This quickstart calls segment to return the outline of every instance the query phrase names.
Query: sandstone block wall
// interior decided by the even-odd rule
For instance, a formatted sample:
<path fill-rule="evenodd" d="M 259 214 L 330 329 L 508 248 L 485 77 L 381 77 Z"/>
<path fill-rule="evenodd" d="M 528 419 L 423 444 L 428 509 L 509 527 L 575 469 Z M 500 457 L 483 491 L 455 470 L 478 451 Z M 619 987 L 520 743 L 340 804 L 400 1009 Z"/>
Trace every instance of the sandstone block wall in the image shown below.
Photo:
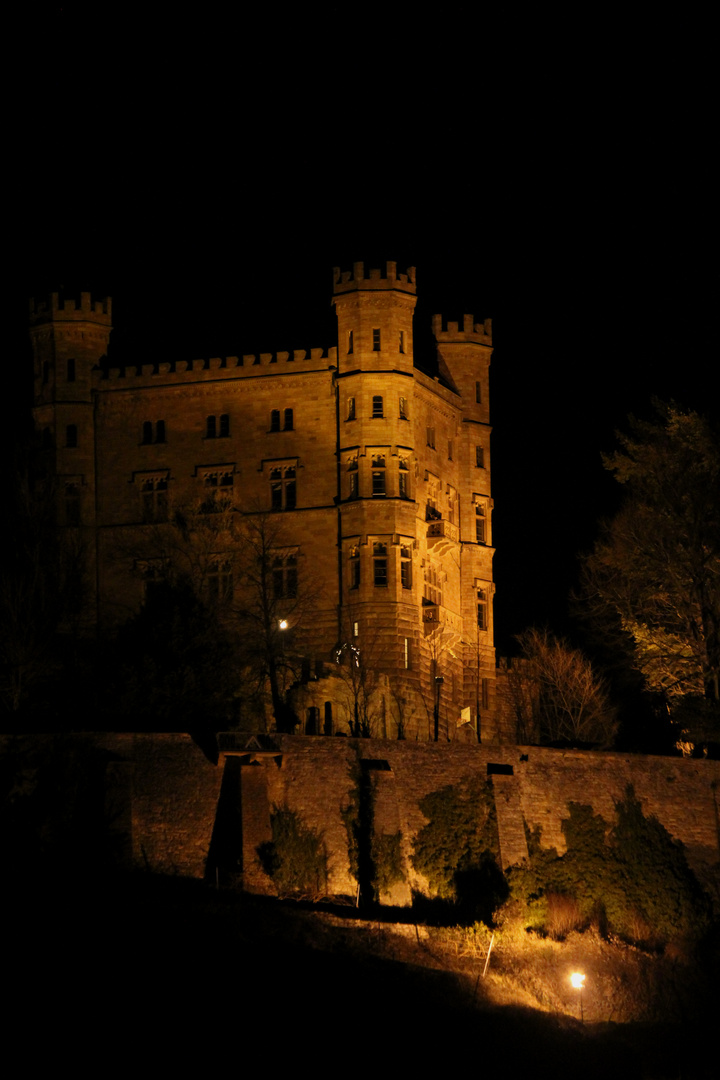
<path fill-rule="evenodd" d="M 71 819 L 78 799 L 77 776 L 103 773 L 107 827 L 117 842 L 115 851 L 138 869 L 199 878 L 234 868 L 254 891 L 271 891 L 257 858 L 257 845 L 270 838 L 270 815 L 274 805 L 296 810 L 307 826 L 322 834 L 328 855 L 330 893 L 354 896 L 357 884 L 350 871 L 347 828 L 342 814 L 356 797 L 362 768 L 372 770 L 375 828 L 381 836 L 401 832 L 409 886 L 422 889 L 426 883 L 411 869 L 412 841 L 427 822 L 418 804 L 430 793 L 474 776 L 490 777 L 495 795 L 502 862 L 506 867 L 524 856 L 524 825 L 542 828 L 542 845 L 564 850 L 562 826 L 570 801 L 590 805 L 610 823 L 614 820 L 615 806 L 631 783 L 646 815 L 654 815 L 685 848 L 689 863 L 706 883 L 717 882 L 720 869 L 720 762 L 497 745 L 473 745 L 293 736 L 236 736 L 234 749 L 222 752 L 217 765 L 211 763 L 189 736 L 180 734 L 43 736 L 1 739 L 0 751 L 22 779 L 21 796 L 30 798 L 45 765 L 64 754 L 92 765 L 79 770 L 53 769 L 61 786 L 50 792 L 52 817 Z M 75 777 L 72 790 L 61 788 L 66 775 Z M 216 844 L 222 818 L 224 842 Z"/>

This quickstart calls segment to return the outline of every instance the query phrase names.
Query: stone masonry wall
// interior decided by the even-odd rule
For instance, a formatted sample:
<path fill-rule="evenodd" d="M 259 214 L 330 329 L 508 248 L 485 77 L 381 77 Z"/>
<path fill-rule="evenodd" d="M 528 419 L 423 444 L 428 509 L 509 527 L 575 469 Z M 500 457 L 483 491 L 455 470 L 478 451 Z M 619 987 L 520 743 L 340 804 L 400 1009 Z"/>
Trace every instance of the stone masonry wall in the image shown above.
<path fill-rule="evenodd" d="M 500 745 L 466 745 L 279 735 L 257 753 L 258 736 L 236 736 L 236 749 L 220 754 L 218 765 L 212 764 L 187 734 L 113 735 L 96 734 L 58 738 L 39 736 L 0 740 L 0 752 L 22 761 L 39 761 L 71 751 L 105 770 L 106 814 L 113 809 L 109 828 L 114 835 L 131 830 L 117 849 L 127 851 L 135 868 L 192 877 L 214 876 L 215 867 L 208 868 L 224 772 L 233 758 L 240 758 L 241 790 L 231 796 L 242 837 L 235 846 L 248 884 L 254 891 L 271 891 L 255 856 L 257 844 L 269 837 L 269 815 L 274 805 L 286 806 L 300 814 L 305 824 L 323 835 L 329 858 L 329 893 L 355 895 L 356 883 L 350 872 L 346 826 L 342 814 L 356 795 L 363 760 L 373 772 L 377 800 L 375 828 L 383 835 L 401 831 L 410 887 L 422 889 L 425 884 L 411 869 L 412 840 L 426 823 L 418 804 L 425 795 L 473 776 L 491 776 L 496 800 L 502 860 L 508 866 L 525 854 L 523 821 L 542 830 L 542 844 L 565 850 L 561 825 L 571 801 L 589 805 L 611 823 L 616 803 L 631 784 L 647 815 L 655 815 L 673 837 L 683 842 L 690 865 L 708 882 L 720 871 L 720 762 Z M 57 791 L 57 814 L 66 814 L 73 792 Z"/>

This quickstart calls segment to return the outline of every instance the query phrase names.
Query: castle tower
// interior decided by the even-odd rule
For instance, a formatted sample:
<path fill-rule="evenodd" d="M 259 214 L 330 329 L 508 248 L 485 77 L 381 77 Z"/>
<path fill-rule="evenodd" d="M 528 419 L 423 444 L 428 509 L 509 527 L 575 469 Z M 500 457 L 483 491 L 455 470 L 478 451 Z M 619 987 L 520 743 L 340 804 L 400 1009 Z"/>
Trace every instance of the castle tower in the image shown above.
<path fill-rule="evenodd" d="M 30 301 L 30 332 L 34 361 L 34 421 L 46 448 L 54 453 L 58 493 L 58 522 L 68 526 L 93 526 L 95 522 L 95 450 L 92 370 L 107 351 L 111 329 L 111 299 L 106 299 L 93 303 L 90 293 L 82 292 L 79 304 L 73 299 L 62 300 L 57 293 L 52 293 L 49 302 Z"/>
<path fill-rule="evenodd" d="M 338 319 L 338 364 L 337 389 L 340 527 L 342 556 L 341 589 L 341 634 L 353 640 L 369 664 L 397 671 L 410 670 L 419 632 L 413 573 L 413 562 L 416 522 L 413 405 L 413 316 L 416 300 L 415 270 L 398 275 L 395 262 L 387 262 L 385 275 L 373 268 L 366 277 L 363 263 L 355 263 L 351 272 L 334 271 L 334 302 Z"/>
<path fill-rule="evenodd" d="M 476 713 L 484 742 L 497 735 L 490 721 L 496 714 L 494 698 L 495 660 L 493 625 L 493 568 L 491 474 L 490 446 L 489 373 L 492 351 L 492 320 L 475 324 L 472 315 L 465 314 L 461 328 L 457 322 L 448 322 L 444 329 L 441 315 L 433 316 L 433 333 L 437 343 L 439 369 L 445 372 L 460 394 L 462 419 L 455 452 L 459 487 L 465 494 L 458 507 L 462 588 L 461 609 L 463 628 L 463 662 L 464 700 L 471 702 L 471 713 Z"/>

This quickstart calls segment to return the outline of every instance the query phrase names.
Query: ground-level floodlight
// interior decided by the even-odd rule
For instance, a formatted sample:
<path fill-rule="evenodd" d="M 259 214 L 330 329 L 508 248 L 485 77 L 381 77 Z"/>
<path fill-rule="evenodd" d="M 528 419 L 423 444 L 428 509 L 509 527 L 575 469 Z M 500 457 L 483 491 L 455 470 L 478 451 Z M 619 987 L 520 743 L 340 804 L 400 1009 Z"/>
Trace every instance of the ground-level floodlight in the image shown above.
<path fill-rule="evenodd" d="M 582 994 L 586 976 L 582 973 L 578 972 L 571 973 L 570 979 L 572 986 L 580 991 L 580 1007 L 581 1023 L 584 1023 Z"/>

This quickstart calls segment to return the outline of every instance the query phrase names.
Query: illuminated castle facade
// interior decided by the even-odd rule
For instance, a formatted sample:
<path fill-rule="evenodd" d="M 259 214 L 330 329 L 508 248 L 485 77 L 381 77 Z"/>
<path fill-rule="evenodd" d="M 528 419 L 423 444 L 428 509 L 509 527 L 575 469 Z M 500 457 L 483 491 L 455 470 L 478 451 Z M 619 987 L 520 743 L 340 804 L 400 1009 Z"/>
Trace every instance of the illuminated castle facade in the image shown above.
<path fill-rule="evenodd" d="M 242 522 L 262 520 L 275 547 L 270 571 L 279 611 L 286 596 L 293 649 L 303 667 L 288 692 L 302 732 L 334 734 L 352 727 L 346 666 L 371 670 L 366 687 L 372 734 L 387 737 L 469 739 L 496 737 L 489 409 L 490 321 L 477 324 L 466 314 L 462 326 L 433 318 L 438 360 L 431 374 L 414 365 L 413 328 L 416 288 L 414 268 L 403 275 L 389 262 L 384 274 L 357 263 L 350 272 L 335 271 L 333 289 L 338 328 L 336 348 L 181 362 L 171 355 L 153 364 L 112 368 L 105 361 L 111 329 L 111 300 L 60 303 L 57 293 L 30 308 L 35 370 L 35 424 L 54 456 L 59 522 L 86 540 L 94 619 L 103 627 L 120 622 L 141 604 L 149 583 L 166 573 L 169 556 L 157 538 L 171 531 L 175 514 L 215 523 L 209 510 L 219 510 L 235 524 L 204 542 L 203 587 L 210 601 L 225 602 L 242 586 Z"/>

